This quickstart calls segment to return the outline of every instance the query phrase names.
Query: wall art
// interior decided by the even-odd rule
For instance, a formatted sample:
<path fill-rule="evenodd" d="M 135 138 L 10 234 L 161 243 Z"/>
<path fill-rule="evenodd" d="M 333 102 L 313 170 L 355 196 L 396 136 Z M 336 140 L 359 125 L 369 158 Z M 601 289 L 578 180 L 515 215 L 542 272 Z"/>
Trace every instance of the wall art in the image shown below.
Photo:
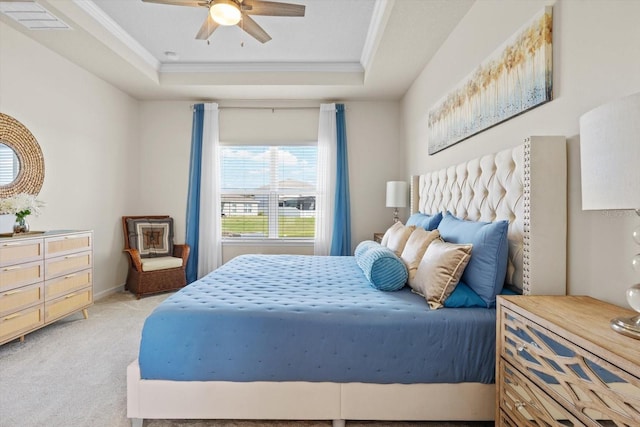
<path fill-rule="evenodd" d="M 429 140 L 428 148 L 429 154 L 433 154 L 513 117 L 547 102 L 552 99 L 552 7 L 545 7 L 527 24 L 504 43 L 453 90 L 436 103 L 429 112 L 428 118 L 429 130 L 428 134 Z"/>

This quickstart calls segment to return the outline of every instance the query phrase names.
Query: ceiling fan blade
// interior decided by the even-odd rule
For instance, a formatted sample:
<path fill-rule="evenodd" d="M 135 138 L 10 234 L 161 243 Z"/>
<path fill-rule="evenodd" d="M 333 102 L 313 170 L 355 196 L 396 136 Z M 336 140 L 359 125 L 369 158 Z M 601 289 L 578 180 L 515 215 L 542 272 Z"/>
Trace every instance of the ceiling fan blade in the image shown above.
<path fill-rule="evenodd" d="M 305 6 L 296 4 L 285 3 L 256 0 L 245 0 L 241 3 L 244 12 L 251 15 L 278 16 L 284 16 L 303 17 L 305 14 Z"/>
<path fill-rule="evenodd" d="M 207 17 L 203 23 L 196 36 L 196 39 L 200 40 L 204 40 L 208 39 L 215 30 L 219 27 L 218 23 L 214 21 L 209 13 L 207 13 Z"/>
<path fill-rule="evenodd" d="M 144 2 L 160 4 L 173 5 L 180 6 L 203 7 L 208 7 L 207 1 L 183 0 L 141 0 Z"/>
<path fill-rule="evenodd" d="M 272 39 L 267 32 L 261 27 L 251 18 L 245 13 L 242 13 L 242 19 L 237 25 L 250 35 L 260 42 L 264 43 Z"/>

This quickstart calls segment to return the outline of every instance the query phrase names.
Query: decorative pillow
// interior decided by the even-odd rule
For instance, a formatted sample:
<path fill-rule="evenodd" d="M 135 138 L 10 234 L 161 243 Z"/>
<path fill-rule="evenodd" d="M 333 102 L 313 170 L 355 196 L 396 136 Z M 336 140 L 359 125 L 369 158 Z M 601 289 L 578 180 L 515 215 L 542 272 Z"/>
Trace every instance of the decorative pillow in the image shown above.
<path fill-rule="evenodd" d="M 354 256 L 357 257 L 361 255 L 372 247 L 380 247 L 381 245 L 380 243 L 370 240 L 364 240 L 358 244 L 354 251 Z"/>
<path fill-rule="evenodd" d="M 431 309 L 437 309 L 442 307 L 444 302 L 449 296 L 457 285 L 462 274 L 469 261 L 472 248 L 471 244 L 461 245 L 444 242 L 441 240 L 435 240 L 428 247 L 421 261 L 414 278 L 409 284 L 415 292 L 425 297 Z"/>
<path fill-rule="evenodd" d="M 401 289 L 406 283 L 408 275 L 406 267 L 402 260 L 390 249 L 379 244 L 378 247 L 371 246 L 365 251 L 359 251 L 355 258 L 357 263 L 370 283 L 372 287 L 384 291 L 393 291 Z"/>
<path fill-rule="evenodd" d="M 383 246 L 385 246 L 393 250 L 397 256 L 400 256 L 408 239 L 415 228 L 415 226 L 404 226 L 401 222 L 397 222 L 389 228 L 385 233 L 382 239 L 381 244 Z"/>
<path fill-rule="evenodd" d="M 173 252 L 173 218 L 167 218 L 159 219 L 143 218 L 141 219 L 127 219 L 127 226 L 129 234 L 129 246 L 133 249 L 137 249 L 141 257 L 145 258 L 165 256 L 172 256 Z"/>
<path fill-rule="evenodd" d="M 460 244 L 469 243 L 473 245 L 473 255 L 461 279 L 465 283 L 483 299 L 487 307 L 495 307 L 495 296 L 500 293 L 505 281 L 508 259 L 508 243 L 507 239 L 508 221 L 484 222 L 469 221 L 460 219 L 447 212 L 438 226 L 442 239 L 448 242 Z"/>
<path fill-rule="evenodd" d="M 460 281 L 450 295 L 444 302 L 444 307 L 449 308 L 471 308 L 475 307 L 486 308 L 486 304 L 483 299 L 462 281 Z"/>
<path fill-rule="evenodd" d="M 441 211 L 433 215 L 430 215 L 422 213 L 415 213 L 410 216 L 405 225 L 414 225 L 430 231 L 436 229 L 443 217 Z"/>
<path fill-rule="evenodd" d="M 412 280 L 423 256 L 427 248 L 432 242 L 440 237 L 438 230 L 430 231 L 417 227 L 411 234 L 405 245 L 400 257 L 405 263 L 407 267 L 409 280 Z"/>

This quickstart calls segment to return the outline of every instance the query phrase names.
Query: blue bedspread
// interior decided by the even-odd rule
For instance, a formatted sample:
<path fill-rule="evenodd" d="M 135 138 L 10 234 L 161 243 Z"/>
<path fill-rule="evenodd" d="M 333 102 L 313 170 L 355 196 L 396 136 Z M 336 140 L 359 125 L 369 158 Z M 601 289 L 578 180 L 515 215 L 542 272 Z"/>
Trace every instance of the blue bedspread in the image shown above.
<path fill-rule="evenodd" d="M 232 260 L 200 280 L 189 285 L 167 299 L 147 318 L 143 329 L 139 357 L 142 378 L 193 381 L 286 381 L 392 383 L 423 383 L 494 382 L 495 350 L 495 309 L 470 308 L 430 310 L 426 301 L 406 287 L 396 292 L 384 292 L 372 288 L 352 257 L 330 257 L 275 255 L 243 255 Z"/>

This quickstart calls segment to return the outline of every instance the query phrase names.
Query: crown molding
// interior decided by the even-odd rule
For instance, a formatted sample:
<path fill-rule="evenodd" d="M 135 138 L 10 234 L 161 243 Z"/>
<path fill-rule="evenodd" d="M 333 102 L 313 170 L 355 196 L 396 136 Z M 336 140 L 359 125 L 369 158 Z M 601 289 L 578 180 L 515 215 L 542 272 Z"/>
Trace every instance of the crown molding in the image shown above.
<path fill-rule="evenodd" d="M 371 64 L 378 47 L 388 21 L 395 2 L 395 0 L 376 0 L 367 34 L 361 56 L 360 62 L 364 70 L 367 70 Z"/>
<path fill-rule="evenodd" d="M 255 62 L 233 63 L 226 62 L 224 63 L 162 63 L 158 72 L 163 73 L 271 73 L 285 72 L 306 73 L 362 73 L 364 70 L 361 64 L 357 62 L 329 62 L 325 63 L 313 62 L 293 62 L 285 63 L 263 62 Z"/>
<path fill-rule="evenodd" d="M 106 29 L 106 30 L 135 54 L 144 62 L 156 71 L 160 70 L 161 62 L 156 58 L 136 40 L 91 0 L 72 0 L 74 4 L 90 16 Z"/>

